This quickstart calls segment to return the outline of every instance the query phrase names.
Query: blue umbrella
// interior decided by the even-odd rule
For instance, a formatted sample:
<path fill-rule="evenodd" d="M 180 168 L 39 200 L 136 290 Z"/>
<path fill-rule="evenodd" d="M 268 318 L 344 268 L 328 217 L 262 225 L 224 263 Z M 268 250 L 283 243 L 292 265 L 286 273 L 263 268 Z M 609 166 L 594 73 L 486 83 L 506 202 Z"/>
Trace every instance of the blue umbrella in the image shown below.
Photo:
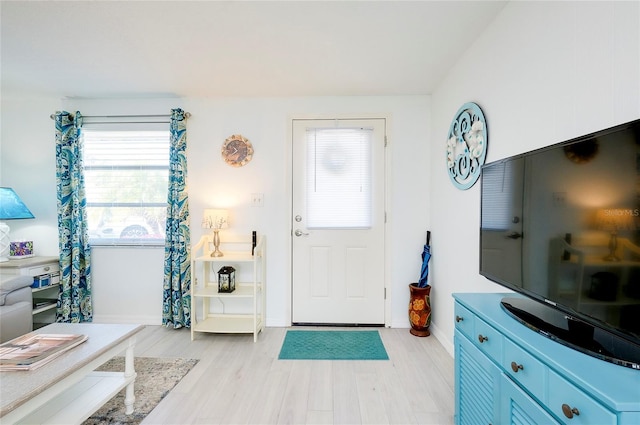
<path fill-rule="evenodd" d="M 430 231 L 427 231 L 426 242 L 422 254 L 423 264 L 422 262 L 421 274 L 420 278 L 418 282 L 418 287 L 423 288 L 428 286 L 427 280 L 428 281 L 429 268 L 428 264 L 431 257 L 430 238 Z"/>

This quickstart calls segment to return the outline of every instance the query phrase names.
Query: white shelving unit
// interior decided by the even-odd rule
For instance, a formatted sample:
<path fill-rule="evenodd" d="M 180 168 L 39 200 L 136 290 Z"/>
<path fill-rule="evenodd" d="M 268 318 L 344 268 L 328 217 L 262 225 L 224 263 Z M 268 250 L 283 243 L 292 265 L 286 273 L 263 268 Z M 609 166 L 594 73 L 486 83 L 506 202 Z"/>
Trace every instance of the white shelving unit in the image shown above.
<path fill-rule="evenodd" d="M 252 333 L 255 343 L 259 332 L 263 330 L 265 325 L 265 276 L 266 241 L 264 236 L 260 237 L 252 255 L 251 250 L 251 242 L 226 242 L 221 246 L 224 257 L 211 257 L 212 247 L 211 237 L 205 235 L 192 249 L 191 271 L 192 275 L 191 284 L 191 339 L 193 340 L 196 332 L 223 333 Z M 218 292 L 217 272 L 222 266 L 231 266 L 235 269 L 236 289 L 230 293 Z"/>
<path fill-rule="evenodd" d="M 32 311 L 33 319 L 33 328 L 36 329 L 50 323 L 56 322 L 56 304 L 58 297 L 60 282 L 60 275 L 59 258 L 54 256 L 35 256 L 22 259 L 14 259 L 7 262 L 0 263 L 0 277 L 4 276 L 23 275 L 47 278 L 47 285 L 40 287 L 32 288 L 34 302 L 34 306 Z M 42 303 L 36 306 L 36 302 Z"/>
<path fill-rule="evenodd" d="M 32 314 L 34 318 L 33 323 L 34 328 L 38 328 L 47 324 L 55 322 L 55 311 L 57 303 L 58 294 L 60 290 L 59 285 L 60 287 L 59 281 L 48 286 L 37 288 L 32 288 L 34 303 Z M 35 303 L 37 299 L 38 304 Z"/>

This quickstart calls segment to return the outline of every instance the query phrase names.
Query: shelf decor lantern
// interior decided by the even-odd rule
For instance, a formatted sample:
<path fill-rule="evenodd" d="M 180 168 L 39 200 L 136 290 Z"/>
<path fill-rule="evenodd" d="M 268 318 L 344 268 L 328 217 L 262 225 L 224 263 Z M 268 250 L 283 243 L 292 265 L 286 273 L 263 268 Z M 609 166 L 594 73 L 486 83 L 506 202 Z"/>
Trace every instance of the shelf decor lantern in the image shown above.
<path fill-rule="evenodd" d="M 223 266 L 218 272 L 218 292 L 223 293 L 232 293 L 235 289 L 235 269 L 230 266 Z"/>

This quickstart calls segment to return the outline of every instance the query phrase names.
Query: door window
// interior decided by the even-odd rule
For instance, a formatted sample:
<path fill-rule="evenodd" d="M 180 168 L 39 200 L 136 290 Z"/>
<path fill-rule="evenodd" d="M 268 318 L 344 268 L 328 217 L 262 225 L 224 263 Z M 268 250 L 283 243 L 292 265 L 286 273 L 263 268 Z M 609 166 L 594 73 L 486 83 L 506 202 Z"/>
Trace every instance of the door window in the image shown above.
<path fill-rule="evenodd" d="M 307 227 L 311 229 L 331 228 L 336 229 L 361 229 L 370 228 L 372 224 L 372 183 L 371 156 L 372 128 L 310 128 L 306 130 L 307 156 Z"/>

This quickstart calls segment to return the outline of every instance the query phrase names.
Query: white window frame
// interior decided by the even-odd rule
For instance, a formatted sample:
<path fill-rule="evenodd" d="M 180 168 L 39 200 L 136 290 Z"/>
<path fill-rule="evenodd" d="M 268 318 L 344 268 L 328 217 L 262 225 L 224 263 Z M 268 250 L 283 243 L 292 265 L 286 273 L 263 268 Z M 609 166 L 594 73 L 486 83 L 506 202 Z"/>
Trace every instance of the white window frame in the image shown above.
<path fill-rule="evenodd" d="M 102 119 L 90 121 L 85 117 L 81 135 L 84 139 L 83 158 L 85 174 L 85 187 L 87 202 L 87 209 L 89 236 L 89 243 L 93 246 L 131 246 L 164 247 L 165 239 L 164 235 L 166 219 L 166 188 L 168 183 L 170 138 L 168 119 L 164 118 L 164 122 L 137 122 L 120 118 L 116 120 Z M 103 132 L 139 134 L 149 136 L 151 132 L 162 132 L 162 138 L 166 133 L 166 164 L 159 165 L 157 160 L 154 164 L 149 165 L 133 160 L 132 164 L 114 165 L 119 169 L 126 171 L 137 170 L 147 170 L 151 172 L 166 172 L 166 181 L 164 192 L 160 196 L 159 185 L 156 186 L 155 199 L 148 202 L 140 199 L 134 200 L 115 199 L 111 201 L 100 200 L 95 196 L 94 187 L 91 181 L 93 171 L 104 171 L 114 167 L 113 163 L 104 162 L 100 164 L 91 160 L 92 148 L 91 144 L 92 136 Z M 157 210 L 153 220 L 149 221 L 142 214 L 130 216 L 130 220 L 123 221 L 115 219 L 113 223 L 108 223 L 103 219 L 101 225 L 94 225 L 97 219 L 92 208 L 111 206 L 117 208 L 136 208 L 151 207 Z M 146 236 L 139 236 L 121 237 L 122 232 L 137 228 L 142 232 L 146 232 Z M 129 233 L 135 236 L 135 231 Z"/>

